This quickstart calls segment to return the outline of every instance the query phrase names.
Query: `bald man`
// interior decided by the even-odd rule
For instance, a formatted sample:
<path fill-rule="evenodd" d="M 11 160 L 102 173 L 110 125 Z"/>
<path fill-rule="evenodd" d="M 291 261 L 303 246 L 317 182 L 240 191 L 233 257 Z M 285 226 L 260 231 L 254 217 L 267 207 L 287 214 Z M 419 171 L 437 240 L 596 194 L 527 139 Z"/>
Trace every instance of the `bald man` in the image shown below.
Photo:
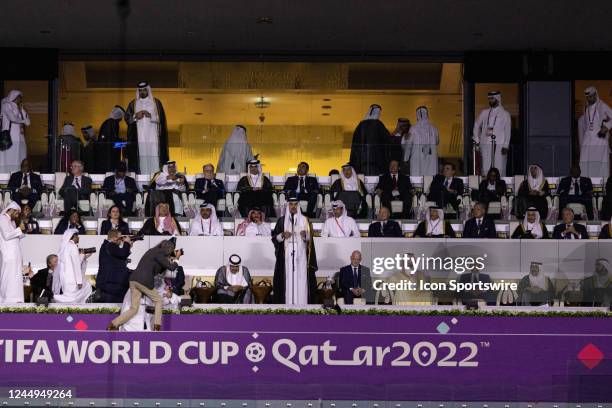
<path fill-rule="evenodd" d="M 360 251 L 356 250 L 351 253 L 350 264 L 340 269 L 340 288 L 343 295 L 345 304 L 353 304 L 355 298 L 362 299 L 367 303 L 373 303 L 375 293 L 372 284 L 369 268 L 361 264 L 362 259 L 362 255 Z"/>

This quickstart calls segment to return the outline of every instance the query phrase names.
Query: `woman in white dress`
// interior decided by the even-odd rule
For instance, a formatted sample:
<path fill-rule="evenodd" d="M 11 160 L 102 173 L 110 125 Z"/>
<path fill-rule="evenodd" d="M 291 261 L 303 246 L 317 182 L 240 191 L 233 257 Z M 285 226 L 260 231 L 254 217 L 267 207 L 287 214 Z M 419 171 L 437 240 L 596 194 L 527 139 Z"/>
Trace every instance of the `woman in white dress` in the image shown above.
<path fill-rule="evenodd" d="M 77 245 L 79 241 L 78 230 L 74 229 L 68 229 L 63 235 L 58 257 L 59 257 L 58 272 L 53 281 L 53 285 L 54 301 L 60 303 L 85 303 L 93 291 L 85 273 L 87 264 L 87 259 L 92 254 L 82 254 Z"/>
<path fill-rule="evenodd" d="M 22 104 L 22 92 L 17 90 L 12 90 L 1 102 L 2 130 L 9 130 L 12 142 L 12 146 L 8 149 L 4 151 L 0 151 L 0 173 L 11 173 L 19 170 L 21 161 L 27 157 L 27 148 L 25 138 L 25 127 L 30 125 L 30 119 L 28 114 Z"/>

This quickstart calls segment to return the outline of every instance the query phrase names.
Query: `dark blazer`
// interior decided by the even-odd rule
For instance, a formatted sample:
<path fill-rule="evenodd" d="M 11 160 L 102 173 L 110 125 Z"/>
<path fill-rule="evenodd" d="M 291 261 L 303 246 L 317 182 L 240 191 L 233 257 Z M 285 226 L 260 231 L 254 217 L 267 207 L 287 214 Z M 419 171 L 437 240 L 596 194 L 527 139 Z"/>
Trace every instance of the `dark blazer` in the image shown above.
<path fill-rule="evenodd" d="M 600 239 L 612 239 L 612 225 L 609 223 L 601 227 L 601 229 L 600 233 L 598 237 Z"/>
<path fill-rule="evenodd" d="M 561 179 L 558 186 L 557 190 L 557 194 L 560 196 L 568 195 L 570 189 L 572 185 L 573 179 L 570 175 Z M 580 187 L 581 196 L 587 196 L 592 195 L 593 187 L 591 179 L 587 177 L 580 177 L 579 183 Z"/>
<path fill-rule="evenodd" d="M 124 178 L 124 183 L 126 188 L 126 192 L 131 193 L 138 193 L 138 188 L 135 179 L 126 175 Z M 103 183 L 102 190 L 105 190 L 107 192 L 115 192 L 115 175 L 112 175 L 105 178 Z"/>
<path fill-rule="evenodd" d="M 488 305 L 495 305 L 496 301 L 496 297 L 495 293 L 491 291 L 482 292 L 478 292 L 463 290 L 460 295 L 461 299 L 464 301 L 476 298 L 481 298 L 485 300 Z M 471 283 L 471 272 L 467 272 L 460 275 L 459 279 L 459 283 Z M 490 276 L 483 273 L 478 273 L 478 281 L 484 283 L 490 283 L 491 281 Z"/>
<path fill-rule="evenodd" d="M 47 285 L 47 280 L 49 276 L 49 268 L 45 268 L 40 270 L 30 278 L 30 283 L 32 287 L 34 296 L 35 302 L 41 294 L 42 291 L 46 289 L 48 294 L 52 294 L 52 278 Z"/>
<path fill-rule="evenodd" d="M 434 176 L 430 186 L 428 198 L 437 199 L 439 198 L 441 193 L 446 192 L 446 188 L 444 187 L 444 183 L 446 178 L 443 175 L 439 174 Z M 463 182 L 460 178 L 454 177 L 451 182 L 449 189 L 457 191 L 457 195 L 462 195 L 464 192 L 464 186 Z"/>
<path fill-rule="evenodd" d="M 307 193 L 318 193 L 320 190 L 319 184 L 317 178 L 312 176 L 306 176 L 304 181 L 305 187 Z M 295 176 L 291 176 L 286 179 L 283 189 L 283 191 L 287 192 L 292 191 L 297 191 L 298 187 L 299 178 L 296 174 Z"/>
<path fill-rule="evenodd" d="M 368 232 L 368 237 L 403 237 L 402 231 L 400 225 L 396 221 L 392 220 L 386 220 L 384 228 L 381 228 L 381 222 L 379 221 L 373 223 L 369 225 Z"/>
<path fill-rule="evenodd" d="M 78 234 L 80 235 L 84 235 L 85 234 L 85 230 L 83 225 L 82 224 L 78 227 L 74 226 L 71 226 L 68 219 L 68 218 L 63 217 L 59 222 L 54 232 L 55 235 L 60 235 L 64 233 L 67 229 L 71 228 L 75 228 L 78 230 Z"/>
<path fill-rule="evenodd" d="M 575 229 L 579 234 L 581 239 L 590 239 L 586 228 L 584 225 L 574 222 L 573 225 Z M 562 234 L 565 229 L 566 223 L 562 223 L 555 226 L 553 232 L 553 239 L 564 239 L 564 236 Z"/>
<path fill-rule="evenodd" d="M 484 216 L 479 229 L 478 230 L 476 219 L 474 218 L 469 219 L 465 222 L 462 237 L 465 238 L 497 238 L 497 235 L 494 221 Z"/>
<path fill-rule="evenodd" d="M 194 190 L 198 199 L 205 199 L 205 196 L 203 192 L 208 183 L 208 194 L 215 193 L 217 200 L 224 198 L 225 192 L 225 188 L 224 184 L 222 180 L 218 179 L 209 180 L 203 177 L 201 178 L 197 178 L 194 185 Z"/>
<path fill-rule="evenodd" d="M 89 176 L 81 175 L 81 187 L 79 190 L 79 196 L 85 196 L 83 195 L 89 196 L 92 190 L 92 180 Z M 74 180 L 74 176 L 70 174 L 66 177 L 62 186 L 59 191 L 60 195 L 63 197 L 66 190 L 68 189 L 72 189 L 76 188 L 72 186 Z"/>
<path fill-rule="evenodd" d="M 175 271 L 179 266 L 176 262 L 171 262 L 168 254 L 164 248 L 157 246 L 150 249 L 143 255 L 136 268 L 131 274 L 129 281 L 137 282 L 152 290 L 154 286 L 154 276 L 162 273 L 166 270 Z"/>
<path fill-rule="evenodd" d="M 379 177 L 378 183 L 375 189 L 378 190 L 382 190 L 382 191 L 390 194 L 393 190 L 393 180 L 391 174 L 388 172 Z M 407 193 L 410 194 L 413 187 L 410 180 L 410 177 L 402 174 L 397 174 L 397 188 L 401 196 Z"/>
<path fill-rule="evenodd" d="M 340 268 L 340 283 L 341 291 L 343 295 L 345 304 L 353 304 L 354 296 L 350 289 L 358 287 L 366 290 L 365 291 L 364 296 L 367 303 L 373 303 L 374 299 L 374 291 L 372 284 L 369 268 L 362 265 L 359 266 L 358 273 L 358 282 L 354 281 L 352 265 L 348 265 Z"/>
<path fill-rule="evenodd" d="M 100 232 L 100 235 L 106 235 L 112 229 L 112 225 L 111 221 L 107 219 L 102 221 Z M 128 223 L 122 220 L 121 219 L 119 223 L 117 228 L 121 233 L 123 235 L 130 235 L 130 232 Z"/>
<path fill-rule="evenodd" d="M 23 180 L 23 173 L 20 171 L 11 174 L 7 188 L 13 193 L 17 192 L 21 187 Z M 41 179 L 40 175 L 30 172 L 28 178 L 29 176 L 29 182 L 33 193 L 40 195 L 43 191 L 44 188 Z"/>
<path fill-rule="evenodd" d="M 96 278 L 96 289 L 102 290 L 102 302 L 119 303 L 123 301 L 123 298 L 129 287 L 129 279 L 131 271 L 127 267 L 127 260 L 131 252 L 129 245 L 125 244 L 121 247 L 118 245 L 105 240 L 100 248 L 99 259 L 99 269 Z"/>

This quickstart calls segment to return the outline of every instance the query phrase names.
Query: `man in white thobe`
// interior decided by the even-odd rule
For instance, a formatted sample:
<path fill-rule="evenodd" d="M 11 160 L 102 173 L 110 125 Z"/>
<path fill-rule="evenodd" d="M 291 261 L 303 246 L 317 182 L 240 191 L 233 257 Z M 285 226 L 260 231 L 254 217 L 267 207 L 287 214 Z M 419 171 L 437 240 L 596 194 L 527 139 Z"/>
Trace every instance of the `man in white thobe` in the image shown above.
<path fill-rule="evenodd" d="M 11 303 L 24 302 L 23 277 L 23 273 L 22 256 L 20 244 L 20 239 L 25 236 L 22 229 L 15 224 L 19 218 L 21 210 L 19 205 L 15 202 L 11 202 L 2 212 L 0 216 L 0 256 L 1 260 L 0 267 L 0 302 Z"/>
<path fill-rule="evenodd" d="M 597 88 L 590 87 L 585 90 L 585 94 L 587 103 L 584 113 L 579 120 L 578 125 L 580 148 L 580 167 L 582 171 L 582 175 L 586 177 L 603 177 L 605 180 L 609 174 L 609 132 L 612 127 L 612 111 L 610 107 L 598 97 Z"/>
<path fill-rule="evenodd" d="M 438 174 L 438 153 L 437 148 L 440 141 L 438 129 L 429 122 L 428 109 L 424 106 L 420 106 L 416 111 L 417 123 L 409 128 L 409 137 L 404 146 L 404 161 L 410 162 L 410 176 L 433 176 Z"/>
<path fill-rule="evenodd" d="M 172 190 L 172 194 L 175 214 L 183 214 L 183 204 L 181 196 L 187 189 L 185 176 L 177 172 L 176 162 L 172 161 L 166 163 L 162 168 L 162 170 L 155 179 L 156 190 Z"/>
<path fill-rule="evenodd" d="M 278 259 L 275 267 L 274 288 L 282 288 L 284 283 L 284 293 L 280 297 L 275 293 L 276 300 L 285 298 L 283 303 L 290 305 L 305 305 L 309 303 L 309 290 L 312 290 L 312 281 L 314 277 L 314 270 L 309 270 L 309 251 L 313 251 L 309 246 L 312 239 L 309 221 L 301 212 L 298 199 L 290 196 L 283 216 L 277 222 L 274 233 L 274 238 L 278 244 L 284 246 L 284 260 Z M 284 262 L 284 275 L 281 271 L 278 261 Z M 283 284 L 278 283 L 283 280 Z"/>
<path fill-rule="evenodd" d="M 360 234 L 358 226 L 356 222 L 352 217 L 348 216 L 346 208 L 343 202 L 338 200 L 333 202 L 332 203 L 333 216 L 327 219 L 324 224 L 321 233 L 321 237 L 332 237 L 337 238 L 356 237 L 360 237 Z"/>
<path fill-rule="evenodd" d="M 190 236 L 223 236 L 224 234 L 222 226 L 218 220 L 214 206 L 208 203 L 204 203 L 200 205 L 200 211 L 194 218 L 190 226 L 189 233 Z"/>
<path fill-rule="evenodd" d="M 58 272 L 54 274 L 53 285 L 54 301 L 60 303 L 85 303 L 93 291 L 86 274 L 87 260 L 91 255 L 82 253 L 77 246 L 79 241 L 78 230 L 74 229 L 67 229 L 63 235 L 58 257 L 59 261 L 58 268 Z"/>
<path fill-rule="evenodd" d="M 128 118 L 129 123 L 136 121 L 139 166 L 140 174 L 152 174 L 159 168 L 160 162 L 160 113 L 155 99 L 153 96 L 150 85 L 145 82 L 140 82 L 136 94 L 133 117 Z"/>
<path fill-rule="evenodd" d="M 29 126 L 31 122 L 28 113 L 23 106 L 21 91 L 13 90 L 1 101 L 1 118 L 2 116 L 1 130 L 8 130 L 12 141 L 12 146 L 8 149 L 0 152 L 0 173 L 11 173 L 19 170 L 20 163 L 27 157 L 27 147 L 25 139 L 25 127 Z"/>
<path fill-rule="evenodd" d="M 488 92 L 488 100 L 489 108 L 481 111 L 476 120 L 474 125 L 473 138 L 474 143 L 480 148 L 482 163 L 481 174 L 485 175 L 493 167 L 498 169 L 502 178 L 506 175 L 506 166 L 511 136 L 511 118 L 509 113 L 502 107 L 501 100 L 501 92 L 497 91 Z"/>

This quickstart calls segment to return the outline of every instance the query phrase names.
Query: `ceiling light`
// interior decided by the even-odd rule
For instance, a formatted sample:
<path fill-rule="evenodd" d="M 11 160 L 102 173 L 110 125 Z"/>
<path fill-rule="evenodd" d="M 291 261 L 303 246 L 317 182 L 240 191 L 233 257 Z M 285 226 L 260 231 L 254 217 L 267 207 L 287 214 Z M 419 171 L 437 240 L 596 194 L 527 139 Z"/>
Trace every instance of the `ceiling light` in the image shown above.
<path fill-rule="evenodd" d="M 332 106 L 330 105 L 322 105 L 321 108 L 324 109 L 332 109 Z"/>
<path fill-rule="evenodd" d="M 42 34 L 51 34 L 52 32 L 51 30 L 47 29 L 42 29 L 44 30 L 40 30 L 39 33 Z"/>
<path fill-rule="evenodd" d="M 195 112 L 194 114 L 199 116 L 203 114 L 200 112 Z"/>
<path fill-rule="evenodd" d="M 323 101 L 328 102 L 332 100 L 333 99 L 328 98 L 324 98 Z"/>
<path fill-rule="evenodd" d="M 268 108 L 271 104 L 267 99 L 262 96 L 257 99 L 255 103 L 255 107 L 262 109 Z"/>
<path fill-rule="evenodd" d="M 272 24 L 273 22 L 272 18 L 267 16 L 261 16 L 256 19 L 257 24 Z"/>
<path fill-rule="evenodd" d="M 323 113 L 322 112 L 322 116 L 330 116 L 330 113 L 325 113 L 327 112 Z"/>
<path fill-rule="evenodd" d="M 200 97 L 196 97 L 196 98 L 193 99 L 197 101 L 201 101 L 204 99 Z"/>

